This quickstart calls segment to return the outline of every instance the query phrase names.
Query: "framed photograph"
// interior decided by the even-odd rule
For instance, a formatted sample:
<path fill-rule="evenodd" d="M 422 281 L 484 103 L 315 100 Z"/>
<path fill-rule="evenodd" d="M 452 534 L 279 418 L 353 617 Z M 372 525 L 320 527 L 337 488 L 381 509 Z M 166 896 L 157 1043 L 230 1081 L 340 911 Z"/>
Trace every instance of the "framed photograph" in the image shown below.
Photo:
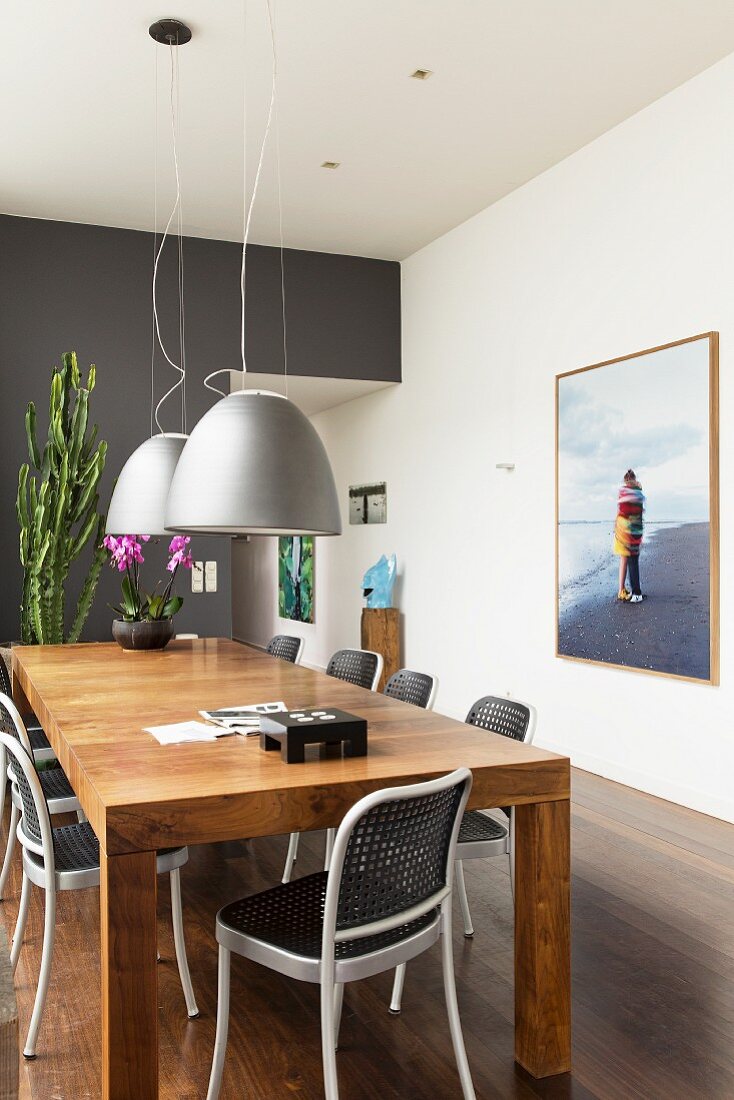
<path fill-rule="evenodd" d="M 278 612 L 281 618 L 307 623 L 314 623 L 314 540 L 312 536 L 280 536 L 278 542 L 279 607 Z"/>
<path fill-rule="evenodd" d="M 719 682 L 718 333 L 710 332 L 556 376 L 556 652 L 559 657 L 714 684 Z"/>
<path fill-rule="evenodd" d="M 368 524 L 383 524 L 387 522 L 386 507 L 386 482 L 349 486 L 349 516 L 351 525 Z"/>

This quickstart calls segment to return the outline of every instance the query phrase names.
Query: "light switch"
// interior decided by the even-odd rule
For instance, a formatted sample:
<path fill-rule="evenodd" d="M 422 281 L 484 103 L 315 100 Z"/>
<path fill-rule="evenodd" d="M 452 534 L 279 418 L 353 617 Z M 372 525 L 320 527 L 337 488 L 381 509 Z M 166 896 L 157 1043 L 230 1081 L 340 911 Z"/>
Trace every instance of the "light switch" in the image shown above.
<path fill-rule="evenodd" d="M 191 571 L 191 589 L 192 593 L 202 593 L 204 589 L 204 563 L 201 561 L 195 561 Z"/>
<path fill-rule="evenodd" d="M 212 561 L 206 561 L 205 566 L 205 590 L 212 593 L 217 591 L 217 564 L 216 559 Z"/>

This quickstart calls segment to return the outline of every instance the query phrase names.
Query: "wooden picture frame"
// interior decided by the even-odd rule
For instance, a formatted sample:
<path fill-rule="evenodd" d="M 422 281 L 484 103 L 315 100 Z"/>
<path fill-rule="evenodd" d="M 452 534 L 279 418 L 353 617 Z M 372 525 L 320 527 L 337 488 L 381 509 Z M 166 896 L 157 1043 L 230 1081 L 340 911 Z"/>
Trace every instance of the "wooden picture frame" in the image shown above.
<path fill-rule="evenodd" d="M 557 658 L 711 685 L 720 683 L 719 539 L 719 333 L 711 331 L 559 374 L 555 378 L 555 624 Z M 594 429 L 593 415 L 602 426 L 613 421 L 610 408 L 593 402 L 593 377 L 565 385 L 565 380 L 626 364 L 630 371 L 618 370 L 615 380 L 631 378 L 633 361 L 645 360 L 637 365 L 640 371 L 653 362 L 657 378 L 668 368 L 672 385 L 667 395 L 673 401 L 673 379 L 680 388 L 682 380 L 672 372 L 684 369 L 684 359 L 691 358 L 691 369 L 708 379 L 708 417 L 694 379 L 691 403 L 708 432 L 707 449 L 690 427 L 690 454 L 695 456 L 695 471 L 708 463 L 708 553 L 702 552 L 705 522 L 694 519 L 673 519 L 650 523 L 651 533 L 645 528 L 638 556 L 633 552 L 645 591 L 645 567 L 651 580 L 650 598 L 634 608 L 610 591 L 611 564 L 603 560 L 604 531 L 591 532 L 591 525 L 612 526 L 609 553 L 614 545 L 618 563 L 625 559 L 624 546 L 615 539 L 619 520 L 567 519 L 569 492 L 561 480 L 565 469 L 584 470 L 582 461 L 573 457 L 575 446 L 569 447 L 569 424 L 580 423 L 580 437 L 588 430 L 590 451 L 604 452 Z M 637 408 L 634 387 L 628 391 L 622 419 L 627 431 L 627 415 L 630 425 L 629 468 L 636 464 L 635 449 L 644 453 L 644 435 L 634 421 Z M 602 558 L 597 575 L 590 564 L 589 579 L 569 580 L 569 564 L 575 560 L 596 561 L 591 551 L 584 560 L 582 552 L 585 540 Z M 686 425 L 672 422 L 667 436 L 658 424 L 656 431 L 662 452 Z M 673 639 L 686 653 L 655 653 Z M 685 466 L 683 451 L 664 461 Z M 578 500 L 600 501 L 590 490 L 586 498 L 579 494 Z M 570 532 L 572 526 L 587 526 L 589 531 Z M 658 410 L 666 400 L 666 388 L 662 388 Z M 685 402 L 681 415 L 694 415 Z M 611 375 L 606 376 L 603 388 L 609 392 Z M 607 458 L 599 458 L 596 468 L 602 469 Z M 639 377 L 650 385 L 653 374 Z M 642 413 L 654 404 L 641 402 Z M 708 597 L 707 614 L 703 614 L 705 593 Z M 617 501 L 618 518 L 625 508 Z M 688 567 L 698 562 L 699 574 Z M 635 623 L 630 616 L 643 613 Z M 671 351 L 670 359 L 659 354 Z M 624 468 L 617 472 L 622 482 Z"/>

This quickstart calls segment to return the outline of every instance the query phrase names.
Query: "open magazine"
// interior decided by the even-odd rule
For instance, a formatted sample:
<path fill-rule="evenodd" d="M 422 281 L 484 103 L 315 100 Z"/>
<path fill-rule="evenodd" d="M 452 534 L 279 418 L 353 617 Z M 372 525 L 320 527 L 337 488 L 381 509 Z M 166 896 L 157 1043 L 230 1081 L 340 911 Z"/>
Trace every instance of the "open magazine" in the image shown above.
<path fill-rule="evenodd" d="M 212 711 L 200 710 L 200 714 L 205 720 L 231 732 L 248 733 L 259 733 L 261 716 L 287 711 L 286 703 L 282 701 L 275 701 L 228 707 Z"/>

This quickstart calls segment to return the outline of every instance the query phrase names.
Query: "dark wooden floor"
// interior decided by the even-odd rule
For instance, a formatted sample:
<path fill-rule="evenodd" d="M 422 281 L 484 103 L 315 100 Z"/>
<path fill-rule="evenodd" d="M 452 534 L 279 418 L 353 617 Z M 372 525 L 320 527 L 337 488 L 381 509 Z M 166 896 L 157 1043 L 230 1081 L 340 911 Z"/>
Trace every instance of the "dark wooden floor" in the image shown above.
<path fill-rule="evenodd" d="M 573 871 L 574 1073 L 536 1082 L 513 1063 L 512 910 L 506 859 L 467 864 L 467 881 L 477 931 L 473 942 L 462 939 L 457 912 L 456 957 L 460 1007 L 477 1094 L 481 1098 L 645 1100 L 731 1100 L 734 1096 L 734 827 L 578 771 L 574 774 Z M 202 1016 L 188 1022 L 175 966 L 167 891 L 162 880 L 160 911 L 161 1096 L 168 1100 L 192 1100 L 205 1097 L 214 1032 L 217 963 L 212 921 L 219 904 L 278 880 L 287 841 L 278 839 L 195 849 L 182 876 L 190 964 Z M 387 1014 L 390 980 L 387 975 L 347 988 L 339 1061 L 341 1100 L 440 1100 L 460 1096 L 446 1024 L 438 952 L 437 948 L 409 967 L 402 1017 Z M 307 1100 L 322 1097 L 317 988 L 289 981 L 241 960 L 235 960 L 232 991 L 234 1011 L 222 1100 L 267 1100 L 296 1094 Z M 37 1061 L 21 1066 L 23 1100 L 80 1100 L 100 1097 L 98 900 L 95 890 L 60 896 L 55 966 Z M 28 1025 L 39 960 L 41 907 L 36 896 L 17 976 L 21 1029 Z M 299 873 L 316 869 L 323 852 L 323 836 L 313 833 L 302 846 Z M 18 869 L 2 909 L 11 928 L 17 911 Z"/>

